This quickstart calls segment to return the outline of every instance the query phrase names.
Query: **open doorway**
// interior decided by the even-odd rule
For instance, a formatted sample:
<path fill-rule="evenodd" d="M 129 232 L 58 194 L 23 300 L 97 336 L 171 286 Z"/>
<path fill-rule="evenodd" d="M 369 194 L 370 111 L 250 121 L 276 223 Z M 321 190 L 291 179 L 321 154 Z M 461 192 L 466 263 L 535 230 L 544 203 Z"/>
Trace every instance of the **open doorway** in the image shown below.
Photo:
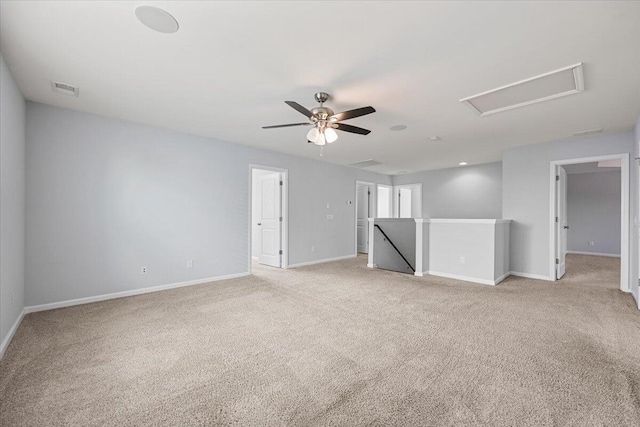
<path fill-rule="evenodd" d="M 550 276 L 555 280 L 562 280 L 570 265 L 600 265 L 619 266 L 620 290 L 629 292 L 629 158 L 628 154 L 606 156 L 558 161 L 551 162 L 551 248 Z M 616 262 L 609 262 L 612 258 L 616 258 Z"/>
<path fill-rule="evenodd" d="M 355 210 L 356 214 L 356 219 L 355 223 L 356 227 L 356 253 L 369 253 L 369 235 L 368 218 L 375 218 L 376 203 L 375 205 L 376 193 L 376 188 L 375 183 L 356 181 L 356 206 Z"/>
<path fill-rule="evenodd" d="M 422 215 L 422 183 L 417 183 L 415 184 L 409 184 L 399 185 L 394 187 L 394 216 L 398 218 L 420 218 Z"/>
<path fill-rule="evenodd" d="M 288 264 L 287 241 L 287 181 L 288 175 L 287 170 L 256 165 L 250 165 L 250 225 L 249 229 L 250 241 L 250 271 L 252 261 L 265 265 L 278 268 L 286 268 Z"/>

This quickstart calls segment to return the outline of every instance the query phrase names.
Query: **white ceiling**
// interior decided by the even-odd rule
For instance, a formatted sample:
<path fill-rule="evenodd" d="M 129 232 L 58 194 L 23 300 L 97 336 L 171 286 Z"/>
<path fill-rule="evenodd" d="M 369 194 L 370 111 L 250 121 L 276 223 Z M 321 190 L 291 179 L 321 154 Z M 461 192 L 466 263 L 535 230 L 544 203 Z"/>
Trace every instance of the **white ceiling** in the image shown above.
<path fill-rule="evenodd" d="M 1 1 L 0 6 L 0 46 L 27 100 L 198 134 L 217 139 L 318 159 L 319 147 L 306 143 L 304 127 L 264 130 L 260 126 L 305 121 L 305 117 L 283 103 L 289 99 L 310 107 L 314 106 L 313 94 L 321 89 L 334 96 L 327 104 L 337 112 L 372 104 L 378 112 L 347 122 L 373 130 L 367 137 L 339 132 L 339 141 L 325 148 L 323 160 L 345 165 L 372 158 L 386 163 L 368 169 L 391 174 L 456 166 L 461 160 L 473 164 L 500 160 L 504 148 L 569 137 L 579 131 L 602 127 L 606 133 L 631 129 L 640 114 L 640 3 L 636 2 L 281 2 L 113 2 Z M 481 118 L 458 99 L 583 61 L 586 92 Z M 181 29 L 172 35 L 155 32 L 138 23 L 133 10 L 143 4 L 162 6 L 178 20 Z M 80 86 L 80 98 L 52 93 L 50 79 Z M 389 127 L 402 124 L 409 128 L 395 133 Z M 427 141 L 432 134 L 442 137 L 438 142 Z"/>

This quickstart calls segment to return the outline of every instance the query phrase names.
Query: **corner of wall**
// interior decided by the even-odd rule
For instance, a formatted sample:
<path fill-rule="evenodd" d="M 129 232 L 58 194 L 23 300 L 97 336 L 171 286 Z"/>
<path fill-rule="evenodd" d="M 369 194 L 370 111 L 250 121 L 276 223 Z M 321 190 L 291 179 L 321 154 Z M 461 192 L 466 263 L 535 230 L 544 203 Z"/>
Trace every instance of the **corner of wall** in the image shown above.
<path fill-rule="evenodd" d="M 26 102 L 15 81 L 4 56 L 0 52 L 0 121 L 2 125 L 0 129 L 0 168 L 2 176 L 0 196 L 0 231 L 2 235 L 0 254 L 0 359 L 4 354 L 24 317 L 25 275 L 25 254 L 26 188 Z"/>

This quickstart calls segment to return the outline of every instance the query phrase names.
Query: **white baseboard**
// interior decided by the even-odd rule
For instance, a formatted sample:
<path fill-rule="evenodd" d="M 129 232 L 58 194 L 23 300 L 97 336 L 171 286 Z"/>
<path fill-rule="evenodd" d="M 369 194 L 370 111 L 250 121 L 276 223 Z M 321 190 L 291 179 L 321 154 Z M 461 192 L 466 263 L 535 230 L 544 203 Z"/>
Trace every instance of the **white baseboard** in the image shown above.
<path fill-rule="evenodd" d="M 0 361 L 5 353 L 5 352 L 14 336 L 20 325 L 24 317 L 25 313 L 25 309 L 23 309 L 18 317 L 10 329 L 7 335 L 4 340 L 0 343 Z"/>
<path fill-rule="evenodd" d="M 368 262 L 367 267 L 370 268 L 377 268 L 377 264 L 369 264 Z"/>
<path fill-rule="evenodd" d="M 640 299 L 636 292 L 634 292 L 632 291 L 634 290 L 630 291 L 630 292 L 635 301 L 637 305 L 639 310 L 640 310 Z"/>
<path fill-rule="evenodd" d="M 512 271 L 508 274 L 520 277 L 534 279 L 538 280 L 553 281 L 553 279 L 552 279 L 547 276 L 533 274 L 520 272 L 519 272 Z"/>
<path fill-rule="evenodd" d="M 252 261 L 257 261 L 255 262 L 259 261 L 259 257 L 254 256 L 250 257 L 252 258 Z"/>
<path fill-rule="evenodd" d="M 224 280 L 243 277 L 251 274 L 247 272 L 240 273 L 182 282 L 171 284 L 144 288 L 114 293 L 76 299 L 25 307 L 24 312 L 29 313 L 37 312 L 67 307 L 120 298 L 138 295 L 166 290 Z"/>
<path fill-rule="evenodd" d="M 619 258 L 622 256 L 620 254 L 616 254 L 598 253 L 593 252 L 575 251 L 567 251 L 567 254 L 590 255 L 593 256 L 614 257 Z"/>
<path fill-rule="evenodd" d="M 318 264 L 336 261 L 355 258 L 357 257 L 357 255 L 351 254 L 352 255 L 348 255 L 339 257 L 324 259 L 313 261 L 294 264 L 290 264 L 287 268 L 293 268 L 305 266 Z"/>
<path fill-rule="evenodd" d="M 504 280 L 508 277 L 509 277 L 511 273 L 509 272 L 507 272 L 507 273 L 501 276 L 497 279 L 496 279 L 494 283 L 497 284 L 498 284 Z"/>
<path fill-rule="evenodd" d="M 429 273 L 430 272 L 426 271 L 421 272 L 417 271 L 413 274 L 416 276 L 422 277 L 429 274 Z"/>
<path fill-rule="evenodd" d="M 481 279 L 470 277 L 452 274 L 433 271 L 429 270 L 427 274 L 431 275 L 448 278 L 464 281 L 482 284 L 487 285 L 493 285 L 497 284 L 493 280 Z"/>

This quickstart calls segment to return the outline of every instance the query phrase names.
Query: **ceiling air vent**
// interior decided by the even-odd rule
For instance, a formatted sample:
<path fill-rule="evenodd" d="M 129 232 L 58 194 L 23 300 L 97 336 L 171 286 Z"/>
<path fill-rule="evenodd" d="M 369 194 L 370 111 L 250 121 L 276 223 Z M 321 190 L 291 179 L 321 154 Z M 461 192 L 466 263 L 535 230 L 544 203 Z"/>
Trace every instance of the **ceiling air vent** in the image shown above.
<path fill-rule="evenodd" d="M 577 132 L 572 135 L 578 137 L 592 135 L 602 133 L 603 129 L 601 128 L 597 128 L 599 129 L 594 129 Z"/>
<path fill-rule="evenodd" d="M 57 93 L 78 97 L 79 95 L 79 88 L 77 87 L 72 86 L 68 84 L 57 82 L 52 81 L 51 84 L 52 90 Z"/>
<path fill-rule="evenodd" d="M 573 94 L 584 91 L 583 68 L 582 63 L 573 65 L 511 84 L 460 100 L 482 116 L 488 115 Z"/>
<path fill-rule="evenodd" d="M 370 159 L 351 164 L 348 165 L 351 166 L 359 168 L 364 168 L 379 165 L 383 163 L 381 162 L 373 159 Z"/>

